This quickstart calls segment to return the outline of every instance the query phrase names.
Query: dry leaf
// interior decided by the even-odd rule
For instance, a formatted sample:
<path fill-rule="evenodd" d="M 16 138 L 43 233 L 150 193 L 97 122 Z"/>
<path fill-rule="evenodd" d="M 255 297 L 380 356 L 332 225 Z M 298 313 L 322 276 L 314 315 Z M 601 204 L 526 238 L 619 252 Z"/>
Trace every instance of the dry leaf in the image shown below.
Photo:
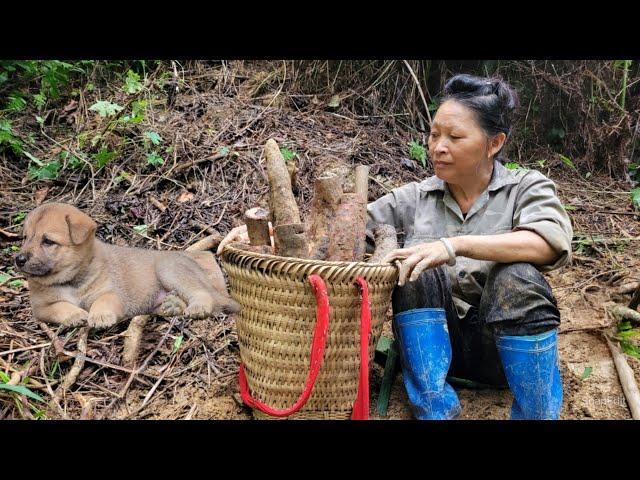
<path fill-rule="evenodd" d="M 40 205 L 45 199 L 48 193 L 49 189 L 48 187 L 45 187 L 41 189 L 37 191 L 36 190 L 35 197 L 36 205 Z"/>
<path fill-rule="evenodd" d="M 193 193 L 187 191 L 183 191 L 178 198 L 178 202 L 183 203 L 191 201 L 194 197 L 195 197 Z"/>

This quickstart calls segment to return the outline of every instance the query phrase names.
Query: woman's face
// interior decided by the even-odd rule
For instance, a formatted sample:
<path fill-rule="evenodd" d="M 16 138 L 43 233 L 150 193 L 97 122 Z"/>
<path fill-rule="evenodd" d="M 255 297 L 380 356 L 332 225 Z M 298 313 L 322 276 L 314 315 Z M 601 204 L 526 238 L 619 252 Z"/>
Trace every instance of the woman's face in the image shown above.
<path fill-rule="evenodd" d="M 428 140 L 429 154 L 437 176 L 448 183 L 456 184 L 469 178 L 476 176 L 485 168 L 490 169 L 492 165 L 487 161 L 488 155 L 492 155 L 498 151 L 493 148 L 486 135 L 477 122 L 474 112 L 455 100 L 447 100 L 440 106 L 434 118 Z M 504 140 L 499 143 L 501 147 Z"/>

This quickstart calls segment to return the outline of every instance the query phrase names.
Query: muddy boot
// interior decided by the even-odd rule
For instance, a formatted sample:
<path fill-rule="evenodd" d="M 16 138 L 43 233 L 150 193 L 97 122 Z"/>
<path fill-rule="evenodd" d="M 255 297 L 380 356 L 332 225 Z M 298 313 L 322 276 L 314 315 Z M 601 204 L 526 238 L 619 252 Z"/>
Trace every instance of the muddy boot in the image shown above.
<path fill-rule="evenodd" d="M 496 344 L 503 366 L 506 378 L 514 397 L 511 413 L 511 420 L 556 420 L 560 417 L 563 395 L 563 391 L 558 364 L 557 341 L 557 328 L 540 334 L 527 336 L 496 336 Z"/>
<path fill-rule="evenodd" d="M 436 420 L 453 419 L 461 413 L 461 407 L 457 395 L 453 388 L 445 381 L 451 361 L 452 353 L 445 310 L 441 308 L 419 308 L 404 311 L 394 315 L 394 332 L 399 344 L 404 383 L 415 417 L 420 420 Z"/>

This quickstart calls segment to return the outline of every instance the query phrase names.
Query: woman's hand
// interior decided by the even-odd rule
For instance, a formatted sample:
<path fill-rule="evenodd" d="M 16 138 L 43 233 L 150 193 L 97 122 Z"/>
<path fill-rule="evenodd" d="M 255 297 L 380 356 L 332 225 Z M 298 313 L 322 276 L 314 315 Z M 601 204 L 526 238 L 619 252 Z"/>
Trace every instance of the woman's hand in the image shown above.
<path fill-rule="evenodd" d="M 249 243 L 249 239 L 247 231 L 247 226 L 243 224 L 243 225 L 233 228 L 223 239 L 220 243 L 217 250 L 217 254 L 220 255 L 227 244 L 238 241 L 244 243 Z"/>
<path fill-rule="evenodd" d="M 433 242 L 418 244 L 411 247 L 393 250 L 386 255 L 381 262 L 392 262 L 400 259 L 400 268 L 398 285 L 401 286 L 405 285 L 408 276 L 410 282 L 415 281 L 424 270 L 437 267 L 449 261 L 449 255 L 442 241 L 435 241 Z"/>

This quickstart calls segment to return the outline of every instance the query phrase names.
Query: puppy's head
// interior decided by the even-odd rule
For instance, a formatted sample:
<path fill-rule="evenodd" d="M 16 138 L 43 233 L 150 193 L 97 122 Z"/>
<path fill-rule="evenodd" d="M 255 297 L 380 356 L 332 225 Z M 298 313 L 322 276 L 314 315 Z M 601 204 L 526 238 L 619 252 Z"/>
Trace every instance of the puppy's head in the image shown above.
<path fill-rule="evenodd" d="M 21 251 L 15 256 L 15 265 L 28 277 L 45 277 L 57 276 L 61 282 L 71 280 L 86 257 L 94 240 L 94 236 L 97 225 L 90 217 L 71 205 L 59 203 L 48 203 L 40 206 L 34 210 L 26 217 L 24 225 L 24 239 Z"/>

